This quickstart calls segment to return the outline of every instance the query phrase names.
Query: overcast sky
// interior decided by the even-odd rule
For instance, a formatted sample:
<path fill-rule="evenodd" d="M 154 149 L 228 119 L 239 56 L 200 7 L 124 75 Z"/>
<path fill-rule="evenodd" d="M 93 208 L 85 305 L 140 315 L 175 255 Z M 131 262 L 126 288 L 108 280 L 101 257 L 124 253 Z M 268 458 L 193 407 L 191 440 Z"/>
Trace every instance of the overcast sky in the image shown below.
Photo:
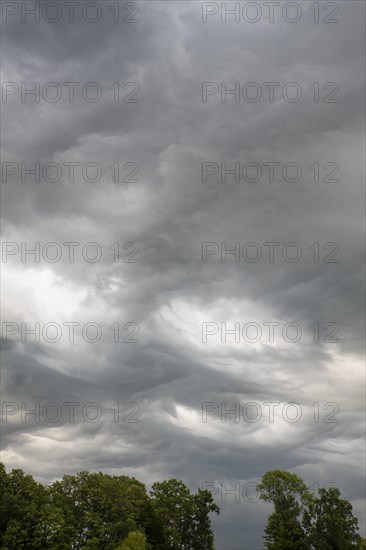
<path fill-rule="evenodd" d="M 2 14 L 3 250 L 3 402 L 3 460 L 8 468 L 21 467 L 44 483 L 84 469 L 136 477 L 147 484 L 172 477 L 184 480 L 193 490 L 210 483 L 222 513 L 214 522 L 217 550 L 258 550 L 271 505 L 257 501 L 253 486 L 268 469 L 285 469 L 297 473 L 311 486 L 335 483 L 352 503 L 364 534 L 364 289 L 363 285 L 364 177 L 364 2 L 319 3 L 319 14 L 311 1 L 275 8 L 271 23 L 264 3 L 241 3 L 237 16 L 220 14 L 221 3 L 190 1 L 121 2 L 119 11 L 113 2 L 79 3 L 73 15 L 62 1 L 39 14 L 39 22 L 21 11 L 21 3 L 8 2 Z M 22 401 L 29 410 L 39 403 L 41 416 L 20 416 Z M 28 170 L 39 163 L 39 181 Z M 39 323 L 39 336 L 24 332 Z M 24 252 L 40 246 L 40 258 Z M 76 402 L 74 423 L 67 403 Z M 224 414 L 238 403 L 238 416 Z M 39 82 L 39 98 L 25 92 L 36 89 Z M 219 485 L 240 495 L 225 494 Z M 74 342 L 68 341 L 74 321 Z"/>

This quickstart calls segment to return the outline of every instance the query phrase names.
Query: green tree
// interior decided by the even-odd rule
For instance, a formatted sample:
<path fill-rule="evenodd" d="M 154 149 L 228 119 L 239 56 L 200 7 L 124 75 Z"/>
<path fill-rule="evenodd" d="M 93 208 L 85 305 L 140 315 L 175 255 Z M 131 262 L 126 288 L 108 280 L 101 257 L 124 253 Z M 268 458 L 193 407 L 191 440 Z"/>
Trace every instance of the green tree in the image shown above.
<path fill-rule="evenodd" d="M 123 543 L 116 550 L 147 550 L 147 544 L 146 537 L 143 533 L 136 531 L 131 531 Z"/>
<path fill-rule="evenodd" d="M 64 539 L 73 550 L 97 550 L 101 549 L 110 550 L 127 537 L 129 532 L 144 528 L 148 521 L 149 502 L 145 487 L 142 483 L 135 479 L 124 476 L 111 476 L 107 474 L 82 472 L 75 476 L 65 475 L 61 481 L 56 481 L 50 489 L 51 502 L 56 509 L 62 510 L 65 522 Z"/>
<path fill-rule="evenodd" d="M 191 496 L 193 502 L 192 513 L 189 528 L 189 545 L 190 550 L 214 550 L 214 536 L 209 515 L 212 511 L 219 515 L 220 511 L 219 508 L 214 501 L 211 492 L 199 489 L 197 493 Z"/>
<path fill-rule="evenodd" d="M 208 491 L 199 491 L 193 495 L 183 482 L 172 479 L 167 481 L 153 484 L 151 492 L 152 504 L 158 524 L 161 528 L 161 540 L 155 548 L 162 550 L 214 550 L 214 538 L 209 516 L 211 512 L 219 513 L 219 508 L 213 501 L 212 494 Z"/>
<path fill-rule="evenodd" d="M 362 540 L 357 533 L 358 527 L 358 521 L 353 515 L 352 510 L 352 506 L 349 501 L 340 498 L 340 492 L 338 488 L 334 487 L 328 488 L 320 488 L 318 498 L 312 498 L 309 502 L 304 514 L 304 525 L 311 548 L 318 550 L 345 550 L 360 549 Z"/>
<path fill-rule="evenodd" d="M 209 516 L 211 512 L 220 512 L 210 492 L 200 490 L 192 494 L 183 482 L 173 479 L 154 484 L 149 497 L 143 484 L 134 478 L 97 473 L 81 472 L 75 475 L 68 475 L 46 487 L 39 483 L 19 469 L 8 473 L 0 462 L 0 489 L 3 497 L 0 502 L 0 550 L 116 550 L 214 550 L 214 539 Z"/>
<path fill-rule="evenodd" d="M 190 491 L 183 482 L 173 479 L 165 481 L 154 483 L 151 490 L 152 505 L 158 522 L 162 527 L 162 533 L 163 541 L 161 548 L 168 550 L 179 550 L 184 547 L 184 542 L 187 538 L 189 529 L 189 520 L 191 513 L 191 506 Z"/>
<path fill-rule="evenodd" d="M 361 538 L 357 533 L 358 523 L 352 512 L 352 506 L 349 501 L 341 498 L 339 489 L 334 487 L 320 488 L 318 497 L 313 496 L 301 478 L 290 472 L 276 470 L 265 473 L 257 487 L 260 492 L 260 498 L 274 504 L 275 511 L 269 516 L 264 536 L 266 549 L 275 550 L 359 550 L 363 548 Z"/>
<path fill-rule="evenodd" d="M 0 480 L 2 495 L 0 513 L 1 517 L 0 528 L 1 546 L 2 550 L 20 550 L 26 548 L 30 550 L 40 550 L 43 546 L 45 540 L 44 534 L 40 528 L 45 517 L 45 512 L 48 501 L 47 491 L 45 487 L 34 480 L 32 476 L 25 474 L 23 470 L 19 469 L 13 469 L 8 475 L 2 463 L 0 469 Z"/>
<path fill-rule="evenodd" d="M 310 496 L 306 486 L 302 479 L 296 475 L 286 471 L 278 470 L 274 470 L 266 473 L 262 476 L 261 481 L 257 486 L 261 499 L 274 504 L 274 512 L 269 516 L 264 536 L 266 548 L 270 550 L 306 550 L 308 547 L 304 531 L 301 524 L 301 515 L 303 505 Z"/>

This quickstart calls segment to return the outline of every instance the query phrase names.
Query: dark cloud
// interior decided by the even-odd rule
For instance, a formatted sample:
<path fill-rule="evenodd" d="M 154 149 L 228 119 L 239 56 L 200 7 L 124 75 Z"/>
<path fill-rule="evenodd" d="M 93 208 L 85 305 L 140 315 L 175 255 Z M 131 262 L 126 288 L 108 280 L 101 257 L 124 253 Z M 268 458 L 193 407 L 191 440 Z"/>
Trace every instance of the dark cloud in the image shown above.
<path fill-rule="evenodd" d="M 63 250 L 59 262 L 21 260 L 20 252 L 1 265 L 8 298 L 3 307 L 3 321 L 18 323 L 19 331 L 3 342 L 3 401 L 12 404 L 80 402 L 74 423 L 68 421 L 66 413 L 54 424 L 41 414 L 39 423 L 10 414 L 4 426 L 4 459 L 7 465 L 21 467 L 45 482 L 84 468 L 136 476 L 150 485 L 155 480 L 177 476 L 193 487 L 221 481 L 229 487 L 257 481 L 267 469 L 292 469 L 310 484 L 336 482 L 353 505 L 363 527 L 362 479 L 364 314 L 363 241 L 363 65 L 364 9 L 361 2 L 340 2 L 339 24 L 312 23 L 308 9 L 300 22 L 221 23 L 219 16 L 202 23 L 200 2 L 139 2 L 138 24 L 113 23 L 109 12 L 94 26 L 78 18 L 74 23 L 22 23 L 18 17 L 3 25 L 2 48 L 3 81 L 21 83 L 80 82 L 75 102 L 20 101 L 20 92 L 2 104 L 3 162 L 47 163 L 98 162 L 103 172 L 99 182 L 84 181 L 79 167 L 71 184 L 65 168 L 58 183 L 20 181 L 20 172 L 2 184 L 4 242 L 59 243 Z M 215 494 L 223 513 L 214 522 L 218 550 L 258 550 L 270 506 L 241 498 L 239 503 Z M 232 335 L 222 344 L 219 333 L 202 343 L 203 322 L 235 324 L 276 322 L 300 324 L 303 336 L 295 343 L 285 342 L 280 328 L 275 342 L 236 343 Z M 237 82 L 280 82 L 274 102 L 221 101 L 218 94 L 201 103 L 202 82 L 226 82 L 229 89 Z M 264 170 L 261 181 L 220 182 L 220 173 L 202 182 L 202 162 L 234 164 L 258 163 Z M 263 411 L 259 422 L 220 420 L 220 407 L 257 402 Z M 264 167 L 267 162 L 296 162 L 303 170 L 299 182 L 284 181 L 279 170 L 269 183 Z M 230 255 L 221 263 L 221 242 L 229 249 L 257 242 L 264 255 L 255 263 Z M 113 83 L 138 83 L 138 103 L 113 102 Z M 339 103 L 315 103 L 309 86 L 319 81 L 321 98 L 332 90 L 321 87 L 328 82 L 337 83 Z M 139 422 L 114 421 L 114 403 L 137 403 Z M 119 161 L 123 178 L 129 173 L 128 161 L 139 165 L 138 182 L 113 182 L 111 166 Z M 96 104 L 83 100 L 79 92 L 87 82 L 98 82 L 104 94 Z M 90 322 L 99 323 L 104 333 L 99 341 L 91 344 L 81 337 L 81 327 Z M 300 84 L 304 96 L 294 104 L 283 99 L 281 89 L 288 81 Z M 42 327 L 50 321 L 63 327 L 61 341 L 51 344 L 42 337 Z M 81 254 L 84 244 L 98 242 L 103 252 L 99 262 L 89 263 Z M 98 403 L 104 415 L 97 423 L 81 416 L 83 404 Z M 282 409 L 290 401 L 302 408 L 302 418 L 294 424 L 284 419 Z M 296 242 L 303 255 L 297 263 L 286 260 L 281 252 L 288 242 Z M 31 328 L 36 321 L 42 325 L 39 343 L 31 336 L 21 343 L 21 322 Z M 202 403 L 217 403 L 219 412 L 202 423 Z M 331 161 L 339 166 L 338 183 L 323 182 Z M 202 263 L 202 246 L 206 242 L 217 243 L 217 252 Z M 69 262 L 65 242 L 79 242 L 74 263 Z M 323 341 L 332 330 L 326 323 L 338 325 L 338 344 Z M 80 322 L 73 344 L 63 323 Z M 269 422 L 267 402 L 279 402 L 273 424 Z M 266 242 L 278 242 L 274 261 L 269 263 Z M 138 343 L 123 342 L 138 324 Z M 111 326 L 118 321 L 122 336 L 115 344 Z M 319 162 L 321 181 L 314 184 L 313 163 Z M 323 422 L 332 411 L 335 403 L 337 423 Z M 120 242 L 120 262 L 113 261 L 115 243 Z M 314 403 L 319 403 L 320 422 L 314 422 Z M 122 262 L 134 250 L 138 263 Z M 314 342 L 314 323 L 319 323 L 319 343 Z M 338 263 L 323 262 L 332 251 Z M 320 258 L 313 256 L 318 242 Z"/>

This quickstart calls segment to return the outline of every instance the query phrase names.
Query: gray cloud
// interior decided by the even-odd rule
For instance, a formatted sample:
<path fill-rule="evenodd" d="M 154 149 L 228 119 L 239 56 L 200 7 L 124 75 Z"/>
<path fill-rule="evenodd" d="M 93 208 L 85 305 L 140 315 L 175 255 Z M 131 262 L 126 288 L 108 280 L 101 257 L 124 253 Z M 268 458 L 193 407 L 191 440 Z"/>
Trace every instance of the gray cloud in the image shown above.
<path fill-rule="evenodd" d="M 77 415 L 75 423 L 68 422 L 66 414 L 54 425 L 41 416 L 39 423 L 11 415 L 4 427 L 4 460 L 9 467 L 22 467 L 46 483 L 66 473 L 87 469 L 134 475 L 149 485 L 156 480 L 175 476 L 195 488 L 206 482 L 226 482 L 228 487 L 257 480 L 270 468 L 292 469 L 310 484 L 335 482 L 352 502 L 363 529 L 362 476 L 364 315 L 363 244 L 364 210 L 362 131 L 364 73 L 362 47 L 364 34 L 363 5 L 355 1 L 341 3 L 338 24 L 312 23 L 308 9 L 298 23 L 260 21 L 256 24 L 225 22 L 217 16 L 202 24 L 200 2 L 139 2 L 138 24 L 112 23 L 109 12 L 95 25 L 77 18 L 75 23 L 22 23 L 18 17 L 3 25 L 2 48 L 3 81 L 24 83 L 71 82 L 99 82 L 104 96 L 95 104 L 76 97 L 75 102 L 21 102 L 19 93 L 2 104 L 3 162 L 100 164 L 103 173 L 99 182 L 84 181 L 79 168 L 72 184 L 64 170 L 58 183 L 21 181 L 18 174 L 2 184 L 4 242 L 59 243 L 64 253 L 59 262 L 20 260 L 20 252 L 2 263 L 4 288 L 9 296 L 3 305 L 3 321 L 19 323 L 19 331 L 3 344 L 3 401 L 29 404 L 70 401 L 101 404 L 103 415 L 99 422 L 90 422 Z M 222 501 L 215 495 L 223 512 L 214 522 L 218 550 L 258 550 L 262 545 L 261 536 L 270 507 L 264 503 Z M 298 343 L 288 343 L 279 335 L 274 342 L 236 343 L 232 335 L 222 344 L 219 333 L 202 343 L 202 324 L 263 322 L 298 323 L 304 332 Z M 202 181 L 202 162 L 235 163 L 297 162 L 303 169 L 298 183 L 284 181 L 279 171 L 271 184 L 264 175 L 260 182 L 220 182 L 220 174 Z M 202 103 L 202 82 L 249 83 L 280 82 L 274 102 L 220 101 L 219 93 Z M 101 324 L 103 337 L 94 344 L 85 341 L 77 329 L 74 343 L 69 342 L 65 328 L 58 343 L 20 339 L 20 325 L 73 322 Z M 256 423 L 221 419 L 218 413 L 202 423 L 202 402 L 227 403 L 228 408 L 255 401 L 261 405 L 264 417 Z M 219 252 L 202 262 L 203 242 L 226 243 L 227 249 L 253 242 L 260 243 L 264 255 L 256 264 L 230 256 L 222 263 Z M 263 402 L 298 403 L 304 416 L 296 423 L 287 422 L 280 412 L 270 424 Z M 312 83 L 334 82 L 339 85 L 339 103 L 313 103 Z M 139 166 L 138 183 L 114 183 L 110 166 L 134 161 Z M 139 84 L 138 103 L 114 103 L 111 87 L 115 82 Z M 137 402 L 139 423 L 115 422 L 110 408 L 116 403 Z M 339 164 L 338 183 L 315 183 L 310 166 L 319 161 L 322 178 L 325 163 Z M 113 342 L 112 324 L 118 322 L 125 338 L 129 321 L 139 325 L 138 343 Z M 118 241 L 124 258 L 131 250 L 122 245 L 138 242 L 138 263 L 114 262 L 111 247 Z M 339 343 L 323 342 L 330 330 L 320 328 L 320 343 L 315 343 L 310 325 L 337 323 Z M 286 82 L 299 82 L 304 96 L 296 103 L 285 101 L 280 92 Z M 81 256 L 82 246 L 90 242 L 100 243 L 103 253 L 99 262 L 90 263 Z M 280 252 L 288 242 L 298 243 L 303 255 L 296 264 L 286 260 Z M 326 242 L 338 244 L 337 263 L 324 263 Z M 338 404 L 337 423 L 323 422 L 330 402 Z M 273 264 L 267 260 L 265 242 L 280 242 Z M 79 242 L 74 263 L 69 262 L 63 242 Z M 320 422 L 314 422 L 313 402 L 319 403 Z M 314 262 L 314 244 L 319 242 L 320 260 Z"/>

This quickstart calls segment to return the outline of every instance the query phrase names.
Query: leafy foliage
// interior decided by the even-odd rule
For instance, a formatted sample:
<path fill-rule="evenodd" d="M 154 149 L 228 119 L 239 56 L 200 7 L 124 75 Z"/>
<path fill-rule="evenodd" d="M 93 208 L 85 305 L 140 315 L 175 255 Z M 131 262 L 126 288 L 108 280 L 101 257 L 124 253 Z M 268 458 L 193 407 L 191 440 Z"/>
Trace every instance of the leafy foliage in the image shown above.
<path fill-rule="evenodd" d="M 134 478 L 123 476 L 113 476 L 101 473 L 80 472 L 76 475 L 66 475 L 46 488 L 20 469 L 7 473 L 4 466 L 0 463 L 0 486 L 3 496 L 0 509 L 0 541 L 2 550 L 71 550 L 171 550 L 176 549 L 213 550 L 213 536 L 209 516 L 212 511 L 219 512 L 210 493 L 204 490 L 192 495 L 182 481 L 172 480 L 154 484 L 150 497 L 147 493 L 144 484 Z"/>
<path fill-rule="evenodd" d="M 124 542 L 116 550 L 147 550 L 147 544 L 146 537 L 143 533 L 136 531 L 131 531 L 128 535 Z"/>
<path fill-rule="evenodd" d="M 344 550 L 361 549 L 362 540 L 357 533 L 358 527 L 357 519 L 353 516 L 351 504 L 346 500 L 340 498 L 340 492 L 338 488 L 320 488 L 318 498 L 312 495 L 301 478 L 289 472 L 278 470 L 274 470 L 264 474 L 257 488 L 260 492 L 260 498 L 274 504 L 274 512 L 269 516 L 264 536 L 266 548 L 270 550 Z"/>
<path fill-rule="evenodd" d="M 261 494 L 260 498 L 274 504 L 275 511 L 269 517 L 265 532 L 266 548 L 273 550 L 302 550 L 305 546 L 305 536 L 300 523 L 301 502 L 306 498 L 307 494 L 306 486 L 301 478 L 289 472 L 276 470 L 263 474 L 261 482 L 257 487 Z"/>
<path fill-rule="evenodd" d="M 211 512 L 219 513 L 219 509 L 213 501 L 212 494 L 208 491 L 199 490 L 197 494 L 192 495 L 187 487 L 180 481 L 173 479 L 153 484 L 151 493 L 153 508 L 163 527 L 163 534 L 162 539 L 166 542 L 156 547 L 162 550 L 214 550 L 214 539 L 209 518 Z"/>
<path fill-rule="evenodd" d="M 311 547 L 321 550 L 349 550 L 361 548 L 361 538 L 357 535 L 358 524 L 357 520 L 352 513 L 352 505 L 346 500 L 340 498 L 340 492 L 338 488 L 332 487 L 327 489 L 323 488 L 319 488 L 319 497 L 310 501 L 308 506 L 304 513 L 304 524 Z"/>
<path fill-rule="evenodd" d="M 0 506 L 0 550 L 214 550 L 214 536 L 211 526 L 210 513 L 220 513 L 211 493 L 199 489 L 195 494 L 181 481 L 173 479 L 153 484 L 149 495 L 144 484 L 132 477 L 110 475 L 102 473 L 81 472 L 76 475 L 64 475 L 62 479 L 46 487 L 18 468 L 7 473 L 4 465 L 0 463 L 0 488 L 2 495 Z M 264 536 L 267 550 L 366 550 L 366 540 L 357 535 L 358 523 L 352 512 L 352 506 L 347 500 L 342 499 L 338 487 L 320 488 L 318 496 L 313 496 L 301 478 L 287 471 L 274 470 L 264 474 L 257 486 L 261 499 L 274 505 L 274 512 L 269 516 Z"/>

